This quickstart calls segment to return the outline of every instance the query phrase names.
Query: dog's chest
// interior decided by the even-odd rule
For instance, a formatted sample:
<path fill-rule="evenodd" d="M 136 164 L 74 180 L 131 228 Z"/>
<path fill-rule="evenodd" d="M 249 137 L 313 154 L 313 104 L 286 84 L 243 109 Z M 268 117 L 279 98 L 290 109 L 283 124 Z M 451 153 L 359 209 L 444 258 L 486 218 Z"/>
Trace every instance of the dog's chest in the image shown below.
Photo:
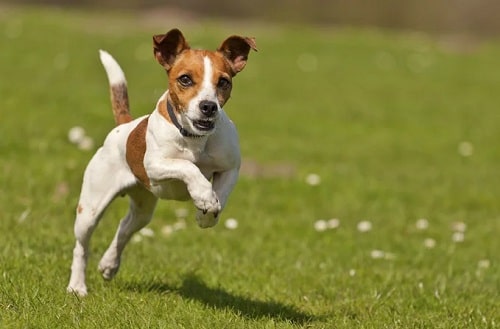
<path fill-rule="evenodd" d="M 217 163 L 218 161 L 208 149 L 204 148 L 198 149 L 194 148 L 183 148 L 177 147 L 175 151 L 171 149 L 169 153 L 164 155 L 166 162 L 172 161 L 172 165 L 175 166 L 175 159 L 186 160 L 195 165 L 204 176 L 209 180 L 211 180 L 215 172 L 221 171 L 221 166 Z M 176 179 L 172 178 L 157 182 L 152 182 L 150 189 L 157 197 L 164 199 L 184 201 L 189 199 L 190 197 L 187 187 L 183 179 Z"/>
<path fill-rule="evenodd" d="M 204 147 L 198 149 L 196 148 L 179 148 L 175 153 L 170 156 L 175 159 L 180 159 L 187 160 L 192 163 L 196 165 L 206 178 L 209 179 L 213 176 L 213 173 L 219 171 L 223 169 L 220 165 L 220 160 L 216 156 L 215 152 L 205 145 Z"/>

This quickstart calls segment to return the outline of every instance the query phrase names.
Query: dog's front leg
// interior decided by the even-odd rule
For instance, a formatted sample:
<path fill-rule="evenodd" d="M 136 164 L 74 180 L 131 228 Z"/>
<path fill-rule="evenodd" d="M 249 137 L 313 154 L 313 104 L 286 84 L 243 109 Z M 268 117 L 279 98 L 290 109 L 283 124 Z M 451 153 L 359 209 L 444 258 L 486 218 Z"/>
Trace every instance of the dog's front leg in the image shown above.
<path fill-rule="evenodd" d="M 218 172 L 214 174 L 213 179 L 213 187 L 216 194 L 220 203 L 221 207 L 220 211 L 224 209 L 227 200 L 237 181 L 239 173 L 239 168 L 235 168 L 230 170 L 222 172 Z M 198 211 L 196 217 L 198 223 L 200 227 L 211 227 L 217 224 L 218 220 L 218 214 L 210 213 L 203 213 L 202 211 Z"/>
<path fill-rule="evenodd" d="M 212 188 L 212 184 L 201 172 L 198 167 L 188 160 L 178 159 L 167 159 L 162 161 L 145 161 L 145 167 L 150 181 L 152 193 L 155 193 L 155 188 L 160 187 L 164 184 L 168 184 L 167 180 L 174 179 L 183 181 L 186 185 L 188 191 L 196 207 L 203 213 L 208 213 L 213 214 L 216 218 L 221 209 L 221 205 L 216 194 Z"/>

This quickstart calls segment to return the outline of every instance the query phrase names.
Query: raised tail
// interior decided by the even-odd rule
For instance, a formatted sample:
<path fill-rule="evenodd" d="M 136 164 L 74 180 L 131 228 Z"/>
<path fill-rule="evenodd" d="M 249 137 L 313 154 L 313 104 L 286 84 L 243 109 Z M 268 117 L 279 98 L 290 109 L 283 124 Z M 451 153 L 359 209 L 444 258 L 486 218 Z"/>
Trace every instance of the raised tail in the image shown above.
<path fill-rule="evenodd" d="M 101 50 L 99 50 L 101 61 L 107 74 L 110 86 L 110 94 L 114 118 L 117 125 L 129 122 L 133 120 L 130 112 L 127 88 L 127 84 L 124 73 L 119 65 L 113 57 L 108 52 Z"/>

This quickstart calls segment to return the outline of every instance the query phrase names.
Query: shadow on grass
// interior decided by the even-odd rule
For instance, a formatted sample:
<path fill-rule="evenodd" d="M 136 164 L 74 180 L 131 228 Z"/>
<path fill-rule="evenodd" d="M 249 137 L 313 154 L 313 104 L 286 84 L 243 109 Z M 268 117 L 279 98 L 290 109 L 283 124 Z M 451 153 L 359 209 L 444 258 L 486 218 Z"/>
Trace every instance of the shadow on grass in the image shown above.
<path fill-rule="evenodd" d="M 174 287 L 166 283 L 161 282 L 137 283 L 128 283 L 125 288 L 136 291 L 147 291 L 159 293 L 163 293 L 172 292 L 178 294 L 184 298 L 197 301 L 215 309 L 228 309 L 243 317 L 250 319 L 271 318 L 282 321 L 286 321 L 295 324 L 303 325 L 320 318 L 301 311 L 292 306 L 273 301 L 261 301 L 229 293 L 221 288 L 215 288 L 207 286 L 201 279 L 194 275 L 190 274 L 183 281 L 181 287 Z"/>

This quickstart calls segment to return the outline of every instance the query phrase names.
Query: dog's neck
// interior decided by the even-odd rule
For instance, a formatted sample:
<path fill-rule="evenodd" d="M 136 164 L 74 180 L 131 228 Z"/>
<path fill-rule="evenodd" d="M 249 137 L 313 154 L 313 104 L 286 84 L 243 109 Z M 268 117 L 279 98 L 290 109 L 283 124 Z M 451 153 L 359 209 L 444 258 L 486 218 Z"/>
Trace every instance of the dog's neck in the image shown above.
<path fill-rule="evenodd" d="M 167 96 L 165 100 L 168 115 L 172 123 L 178 129 L 182 136 L 189 138 L 201 138 L 205 136 L 201 135 L 194 134 L 185 129 L 179 122 L 175 114 L 174 109 L 168 96 Z"/>

